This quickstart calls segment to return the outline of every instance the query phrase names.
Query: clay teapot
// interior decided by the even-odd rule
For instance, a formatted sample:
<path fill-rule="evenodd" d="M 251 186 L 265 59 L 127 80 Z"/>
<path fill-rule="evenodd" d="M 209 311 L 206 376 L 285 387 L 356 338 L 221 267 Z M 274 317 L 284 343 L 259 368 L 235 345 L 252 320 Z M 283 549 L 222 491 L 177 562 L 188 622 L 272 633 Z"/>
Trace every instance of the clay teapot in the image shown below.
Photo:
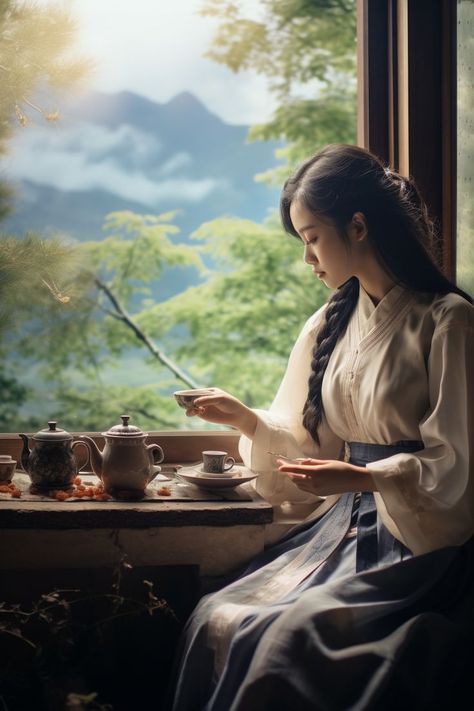
<path fill-rule="evenodd" d="M 94 472 L 101 480 L 107 493 L 118 499 L 138 499 L 143 498 L 146 487 L 159 473 L 162 469 L 157 465 L 164 460 L 164 454 L 162 448 L 156 444 L 146 444 L 145 440 L 148 434 L 143 432 L 137 427 L 129 424 L 130 417 L 126 415 L 121 415 L 122 424 L 113 426 L 106 432 L 101 433 L 105 440 L 105 445 L 102 452 L 92 439 L 86 435 L 79 436 L 88 443 L 91 451 L 91 465 Z"/>
<path fill-rule="evenodd" d="M 57 421 L 48 421 L 48 429 L 42 429 L 32 436 L 34 447 L 30 450 L 28 446 L 28 436 L 24 434 L 18 434 L 23 441 L 23 449 L 21 455 L 21 463 L 23 468 L 30 476 L 32 483 L 30 488 L 31 492 L 41 494 L 56 489 L 68 489 L 72 487 L 73 481 L 78 472 L 78 466 L 73 451 L 79 444 L 86 448 L 90 457 L 89 448 L 86 443 L 78 440 L 73 441 L 73 435 L 66 431 L 57 427 Z"/>

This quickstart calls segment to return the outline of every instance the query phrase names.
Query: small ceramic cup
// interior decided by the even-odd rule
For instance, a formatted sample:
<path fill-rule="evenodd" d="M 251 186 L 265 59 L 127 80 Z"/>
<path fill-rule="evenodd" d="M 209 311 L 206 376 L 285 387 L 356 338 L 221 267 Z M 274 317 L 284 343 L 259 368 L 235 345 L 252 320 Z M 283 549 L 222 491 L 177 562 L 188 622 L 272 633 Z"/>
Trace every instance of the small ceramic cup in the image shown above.
<path fill-rule="evenodd" d="M 208 450 L 202 452 L 203 462 L 202 468 L 205 473 L 213 475 L 218 475 L 227 474 L 233 467 L 235 463 L 235 459 L 227 454 L 225 451 L 218 451 Z"/>
<path fill-rule="evenodd" d="M 192 389 L 175 391 L 174 394 L 175 399 L 179 405 L 185 409 L 192 407 L 194 400 L 198 397 L 211 394 L 211 391 L 207 388 L 202 388 L 200 389 Z"/>
<path fill-rule="evenodd" d="M 0 455 L 0 484 L 10 483 L 14 474 L 16 467 L 17 462 L 9 455 Z"/>

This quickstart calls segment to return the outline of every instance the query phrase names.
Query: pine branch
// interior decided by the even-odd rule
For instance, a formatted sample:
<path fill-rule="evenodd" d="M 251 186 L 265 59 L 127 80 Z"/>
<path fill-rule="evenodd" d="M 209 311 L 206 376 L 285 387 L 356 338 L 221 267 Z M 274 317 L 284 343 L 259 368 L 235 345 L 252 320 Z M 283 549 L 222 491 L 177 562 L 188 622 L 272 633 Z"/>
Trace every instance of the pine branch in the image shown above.
<path fill-rule="evenodd" d="M 160 349 L 152 341 L 143 331 L 128 313 L 117 297 L 106 284 L 96 277 L 95 282 L 98 288 L 103 291 L 115 309 L 115 317 L 118 318 L 132 330 L 137 338 L 142 342 L 157 360 L 170 370 L 173 374 L 190 388 L 196 388 L 200 386 L 190 377 Z"/>

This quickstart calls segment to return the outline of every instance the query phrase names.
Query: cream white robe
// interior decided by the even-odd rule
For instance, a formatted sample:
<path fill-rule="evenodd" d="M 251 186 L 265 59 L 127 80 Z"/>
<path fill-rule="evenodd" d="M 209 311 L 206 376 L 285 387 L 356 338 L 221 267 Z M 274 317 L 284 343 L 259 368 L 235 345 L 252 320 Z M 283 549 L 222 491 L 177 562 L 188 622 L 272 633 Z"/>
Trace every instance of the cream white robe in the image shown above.
<path fill-rule="evenodd" d="M 320 429 L 321 448 L 317 446 L 302 425 L 302 409 L 306 399 L 311 360 L 316 334 L 324 319 L 324 306 L 306 322 L 292 350 L 285 375 L 269 411 L 256 410 L 258 425 L 253 438 L 241 437 L 239 447 L 244 463 L 260 474 L 256 482 L 257 491 L 275 505 L 276 535 L 280 534 L 278 522 L 296 523 L 309 516 L 319 515 L 333 504 L 337 497 L 328 497 L 325 501 L 302 491 L 276 468 L 276 459 L 268 451 L 294 456 L 308 456 L 335 459 L 344 457 L 346 441 L 389 444 L 402 440 L 423 440 L 424 449 L 414 454 L 400 454 L 370 464 L 369 469 L 377 484 L 376 505 L 382 520 L 393 535 L 417 554 L 452 545 L 460 545 L 474 534 L 474 307 L 456 294 L 437 296 L 409 291 L 397 285 L 375 306 L 362 288 L 346 332 L 336 345 L 325 373 L 323 384 L 324 421 Z"/>

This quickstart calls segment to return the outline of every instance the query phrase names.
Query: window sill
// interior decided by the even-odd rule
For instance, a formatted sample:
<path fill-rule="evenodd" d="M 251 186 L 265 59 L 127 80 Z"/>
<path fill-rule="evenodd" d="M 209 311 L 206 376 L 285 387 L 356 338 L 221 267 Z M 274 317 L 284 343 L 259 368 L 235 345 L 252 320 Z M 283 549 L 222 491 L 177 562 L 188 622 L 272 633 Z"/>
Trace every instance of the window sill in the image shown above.
<path fill-rule="evenodd" d="M 233 458 L 239 459 L 238 444 L 240 434 L 237 430 L 221 431 L 198 430 L 194 431 L 167 431 L 149 432 L 146 443 L 157 443 L 164 449 L 164 463 L 180 462 L 185 463 L 200 460 L 202 450 L 217 448 L 228 452 Z M 22 442 L 16 433 L 0 433 L 0 454 L 8 454 L 18 461 L 22 450 Z M 101 448 L 104 443 L 104 438 L 100 433 L 80 432 L 70 432 L 75 436 L 81 434 L 86 434 L 92 437 Z M 27 433 L 31 436 L 35 433 Z"/>
<path fill-rule="evenodd" d="M 78 569 L 112 567 L 124 552 L 132 566 L 198 566 L 201 576 L 223 576 L 241 566 L 263 550 L 267 526 L 273 521 L 273 507 L 258 495 L 250 484 L 245 484 L 246 501 L 172 501 L 122 502 L 113 500 L 104 502 L 80 501 L 72 503 L 53 501 L 26 501 L 11 499 L 0 501 L 0 525 L 2 532 L 0 543 L 0 570 Z M 163 448 L 167 464 L 198 462 L 204 449 L 222 449 L 238 459 L 238 432 L 159 432 L 148 435 L 147 443 L 157 442 Z M 18 460 L 23 445 L 16 434 L 2 434 L 0 438 L 0 453 L 9 454 Z M 91 433 L 99 446 L 103 446 L 103 437 L 97 433 Z"/>

